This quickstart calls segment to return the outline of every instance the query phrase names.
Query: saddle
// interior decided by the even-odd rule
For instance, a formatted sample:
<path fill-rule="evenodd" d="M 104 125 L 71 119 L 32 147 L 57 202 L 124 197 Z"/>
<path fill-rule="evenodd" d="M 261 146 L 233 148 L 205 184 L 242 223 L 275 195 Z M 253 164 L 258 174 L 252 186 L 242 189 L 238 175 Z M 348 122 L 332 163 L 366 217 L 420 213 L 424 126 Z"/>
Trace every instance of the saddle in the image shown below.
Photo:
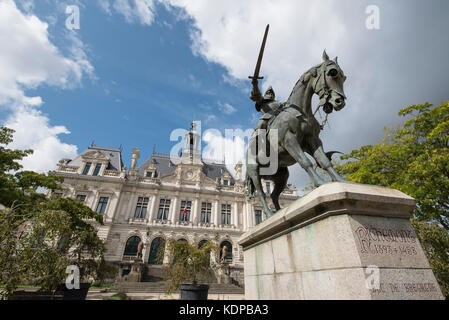
<path fill-rule="evenodd" d="M 301 117 L 305 116 L 304 112 L 297 106 L 293 104 L 288 105 L 288 106 L 285 104 L 279 108 L 272 113 L 272 116 L 267 123 L 268 132 L 271 125 L 277 117 L 277 116 L 283 112 L 288 112 L 294 117 Z"/>

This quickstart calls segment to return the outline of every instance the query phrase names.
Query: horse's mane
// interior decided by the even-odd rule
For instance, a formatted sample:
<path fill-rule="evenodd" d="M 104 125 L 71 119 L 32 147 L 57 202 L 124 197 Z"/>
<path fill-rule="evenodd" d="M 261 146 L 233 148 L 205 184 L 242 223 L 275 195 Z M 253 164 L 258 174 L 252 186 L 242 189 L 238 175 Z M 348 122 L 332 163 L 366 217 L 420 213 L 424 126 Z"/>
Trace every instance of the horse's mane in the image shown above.
<path fill-rule="evenodd" d="M 318 70 L 322 65 L 324 62 L 320 64 L 313 67 L 312 67 L 303 74 L 302 75 L 296 83 L 293 88 L 289 97 L 287 101 L 289 101 L 294 92 L 295 92 L 295 88 L 299 87 L 303 85 L 311 79 L 309 78 L 315 77 L 317 76 Z"/>

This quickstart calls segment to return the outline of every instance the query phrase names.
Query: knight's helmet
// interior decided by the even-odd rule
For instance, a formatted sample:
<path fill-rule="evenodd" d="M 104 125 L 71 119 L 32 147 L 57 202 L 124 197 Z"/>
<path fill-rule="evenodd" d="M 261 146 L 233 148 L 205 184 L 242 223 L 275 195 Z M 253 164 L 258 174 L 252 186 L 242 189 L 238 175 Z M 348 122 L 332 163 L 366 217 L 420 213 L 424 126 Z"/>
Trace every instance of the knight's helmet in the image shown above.
<path fill-rule="evenodd" d="M 274 90 L 271 85 L 266 91 L 264 95 L 264 99 L 267 100 L 274 100 L 275 98 L 275 94 Z"/>

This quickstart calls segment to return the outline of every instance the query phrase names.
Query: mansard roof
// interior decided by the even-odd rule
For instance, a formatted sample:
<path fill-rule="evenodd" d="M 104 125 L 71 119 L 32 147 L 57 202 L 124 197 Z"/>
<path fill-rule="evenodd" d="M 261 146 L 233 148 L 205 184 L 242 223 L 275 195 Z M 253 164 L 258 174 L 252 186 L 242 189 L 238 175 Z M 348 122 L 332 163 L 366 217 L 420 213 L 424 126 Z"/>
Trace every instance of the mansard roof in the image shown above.
<path fill-rule="evenodd" d="M 176 169 L 177 165 L 173 163 L 170 159 L 170 155 L 161 153 L 153 153 L 149 158 L 138 167 L 138 175 L 143 176 L 145 175 L 145 170 L 152 165 L 156 168 L 157 173 L 159 177 L 168 174 L 173 173 Z M 220 178 L 226 173 L 230 176 L 230 184 L 233 185 L 235 181 L 224 163 L 214 163 L 207 161 L 208 162 L 203 162 L 203 166 L 202 170 L 205 175 L 211 179 L 215 181 Z"/>
<path fill-rule="evenodd" d="M 169 174 L 175 171 L 176 167 L 176 165 L 170 160 L 170 156 L 166 154 L 158 153 L 153 153 L 151 157 L 149 158 L 138 167 L 138 175 L 143 176 L 145 175 L 145 171 L 149 166 L 153 165 L 156 169 L 157 173 L 159 177 L 163 175 Z"/>
<path fill-rule="evenodd" d="M 121 171 L 123 164 L 122 157 L 120 149 L 111 148 L 96 146 L 89 146 L 88 149 L 66 164 L 73 166 L 81 166 L 83 156 L 89 155 L 89 153 L 95 152 L 99 153 L 108 159 L 109 159 L 109 163 L 106 169 L 116 171 Z"/>

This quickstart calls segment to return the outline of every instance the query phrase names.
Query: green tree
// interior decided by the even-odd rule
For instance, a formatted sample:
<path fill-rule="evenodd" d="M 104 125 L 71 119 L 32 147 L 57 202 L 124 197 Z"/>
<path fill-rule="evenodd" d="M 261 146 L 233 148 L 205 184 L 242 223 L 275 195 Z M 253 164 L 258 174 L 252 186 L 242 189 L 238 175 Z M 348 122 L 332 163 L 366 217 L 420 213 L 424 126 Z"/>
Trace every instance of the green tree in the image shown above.
<path fill-rule="evenodd" d="M 66 269 L 68 265 L 77 265 L 80 270 L 80 276 L 85 279 L 92 277 L 100 280 L 116 272 L 106 264 L 103 258 L 105 247 L 103 241 L 99 239 L 94 225 L 103 223 L 102 216 L 93 211 L 76 199 L 58 199 L 50 200 L 39 190 L 43 188 L 52 191 L 60 189 L 61 178 L 55 176 L 37 173 L 30 171 L 19 171 L 22 167 L 19 162 L 33 151 L 12 150 L 6 147 L 12 142 L 13 130 L 1 126 L 0 131 L 0 202 L 5 208 L 0 210 L 0 283 L 3 287 L 1 294 L 2 298 L 9 298 L 19 284 L 25 282 L 38 285 L 45 291 L 55 290 L 67 278 Z"/>
<path fill-rule="evenodd" d="M 59 189 L 59 184 L 64 179 L 53 175 L 42 174 L 30 171 L 19 171 L 23 168 L 19 161 L 33 153 L 33 150 L 14 150 L 7 147 L 13 140 L 13 136 L 14 130 L 2 126 L 0 129 L 0 203 L 6 207 L 15 207 L 15 210 L 28 210 L 28 208 L 38 204 L 43 201 L 46 201 L 45 195 L 38 190 L 45 189 L 52 191 Z"/>
<path fill-rule="evenodd" d="M 214 258 L 211 259 L 211 255 L 216 256 L 218 251 L 218 247 L 216 244 L 217 239 L 211 239 L 201 245 L 198 243 L 191 244 L 187 242 L 177 241 L 174 239 L 169 239 L 167 245 L 167 252 L 160 250 L 157 255 L 168 254 L 170 261 L 164 270 L 164 279 L 168 281 L 166 293 L 169 294 L 173 291 L 179 288 L 181 284 L 191 284 L 196 285 L 213 269 L 211 269 L 214 265 Z"/>
<path fill-rule="evenodd" d="M 340 158 L 348 162 L 337 164 L 337 170 L 345 176 L 347 180 L 359 183 L 378 185 L 397 189 L 415 198 L 418 203 L 413 213 L 413 223 L 431 265 L 446 297 L 449 297 L 449 239 L 448 234 L 449 226 L 449 101 L 435 107 L 430 104 L 414 105 L 399 110 L 399 116 L 408 118 L 403 125 L 395 128 L 384 128 L 385 136 L 379 144 L 364 146 Z"/>

